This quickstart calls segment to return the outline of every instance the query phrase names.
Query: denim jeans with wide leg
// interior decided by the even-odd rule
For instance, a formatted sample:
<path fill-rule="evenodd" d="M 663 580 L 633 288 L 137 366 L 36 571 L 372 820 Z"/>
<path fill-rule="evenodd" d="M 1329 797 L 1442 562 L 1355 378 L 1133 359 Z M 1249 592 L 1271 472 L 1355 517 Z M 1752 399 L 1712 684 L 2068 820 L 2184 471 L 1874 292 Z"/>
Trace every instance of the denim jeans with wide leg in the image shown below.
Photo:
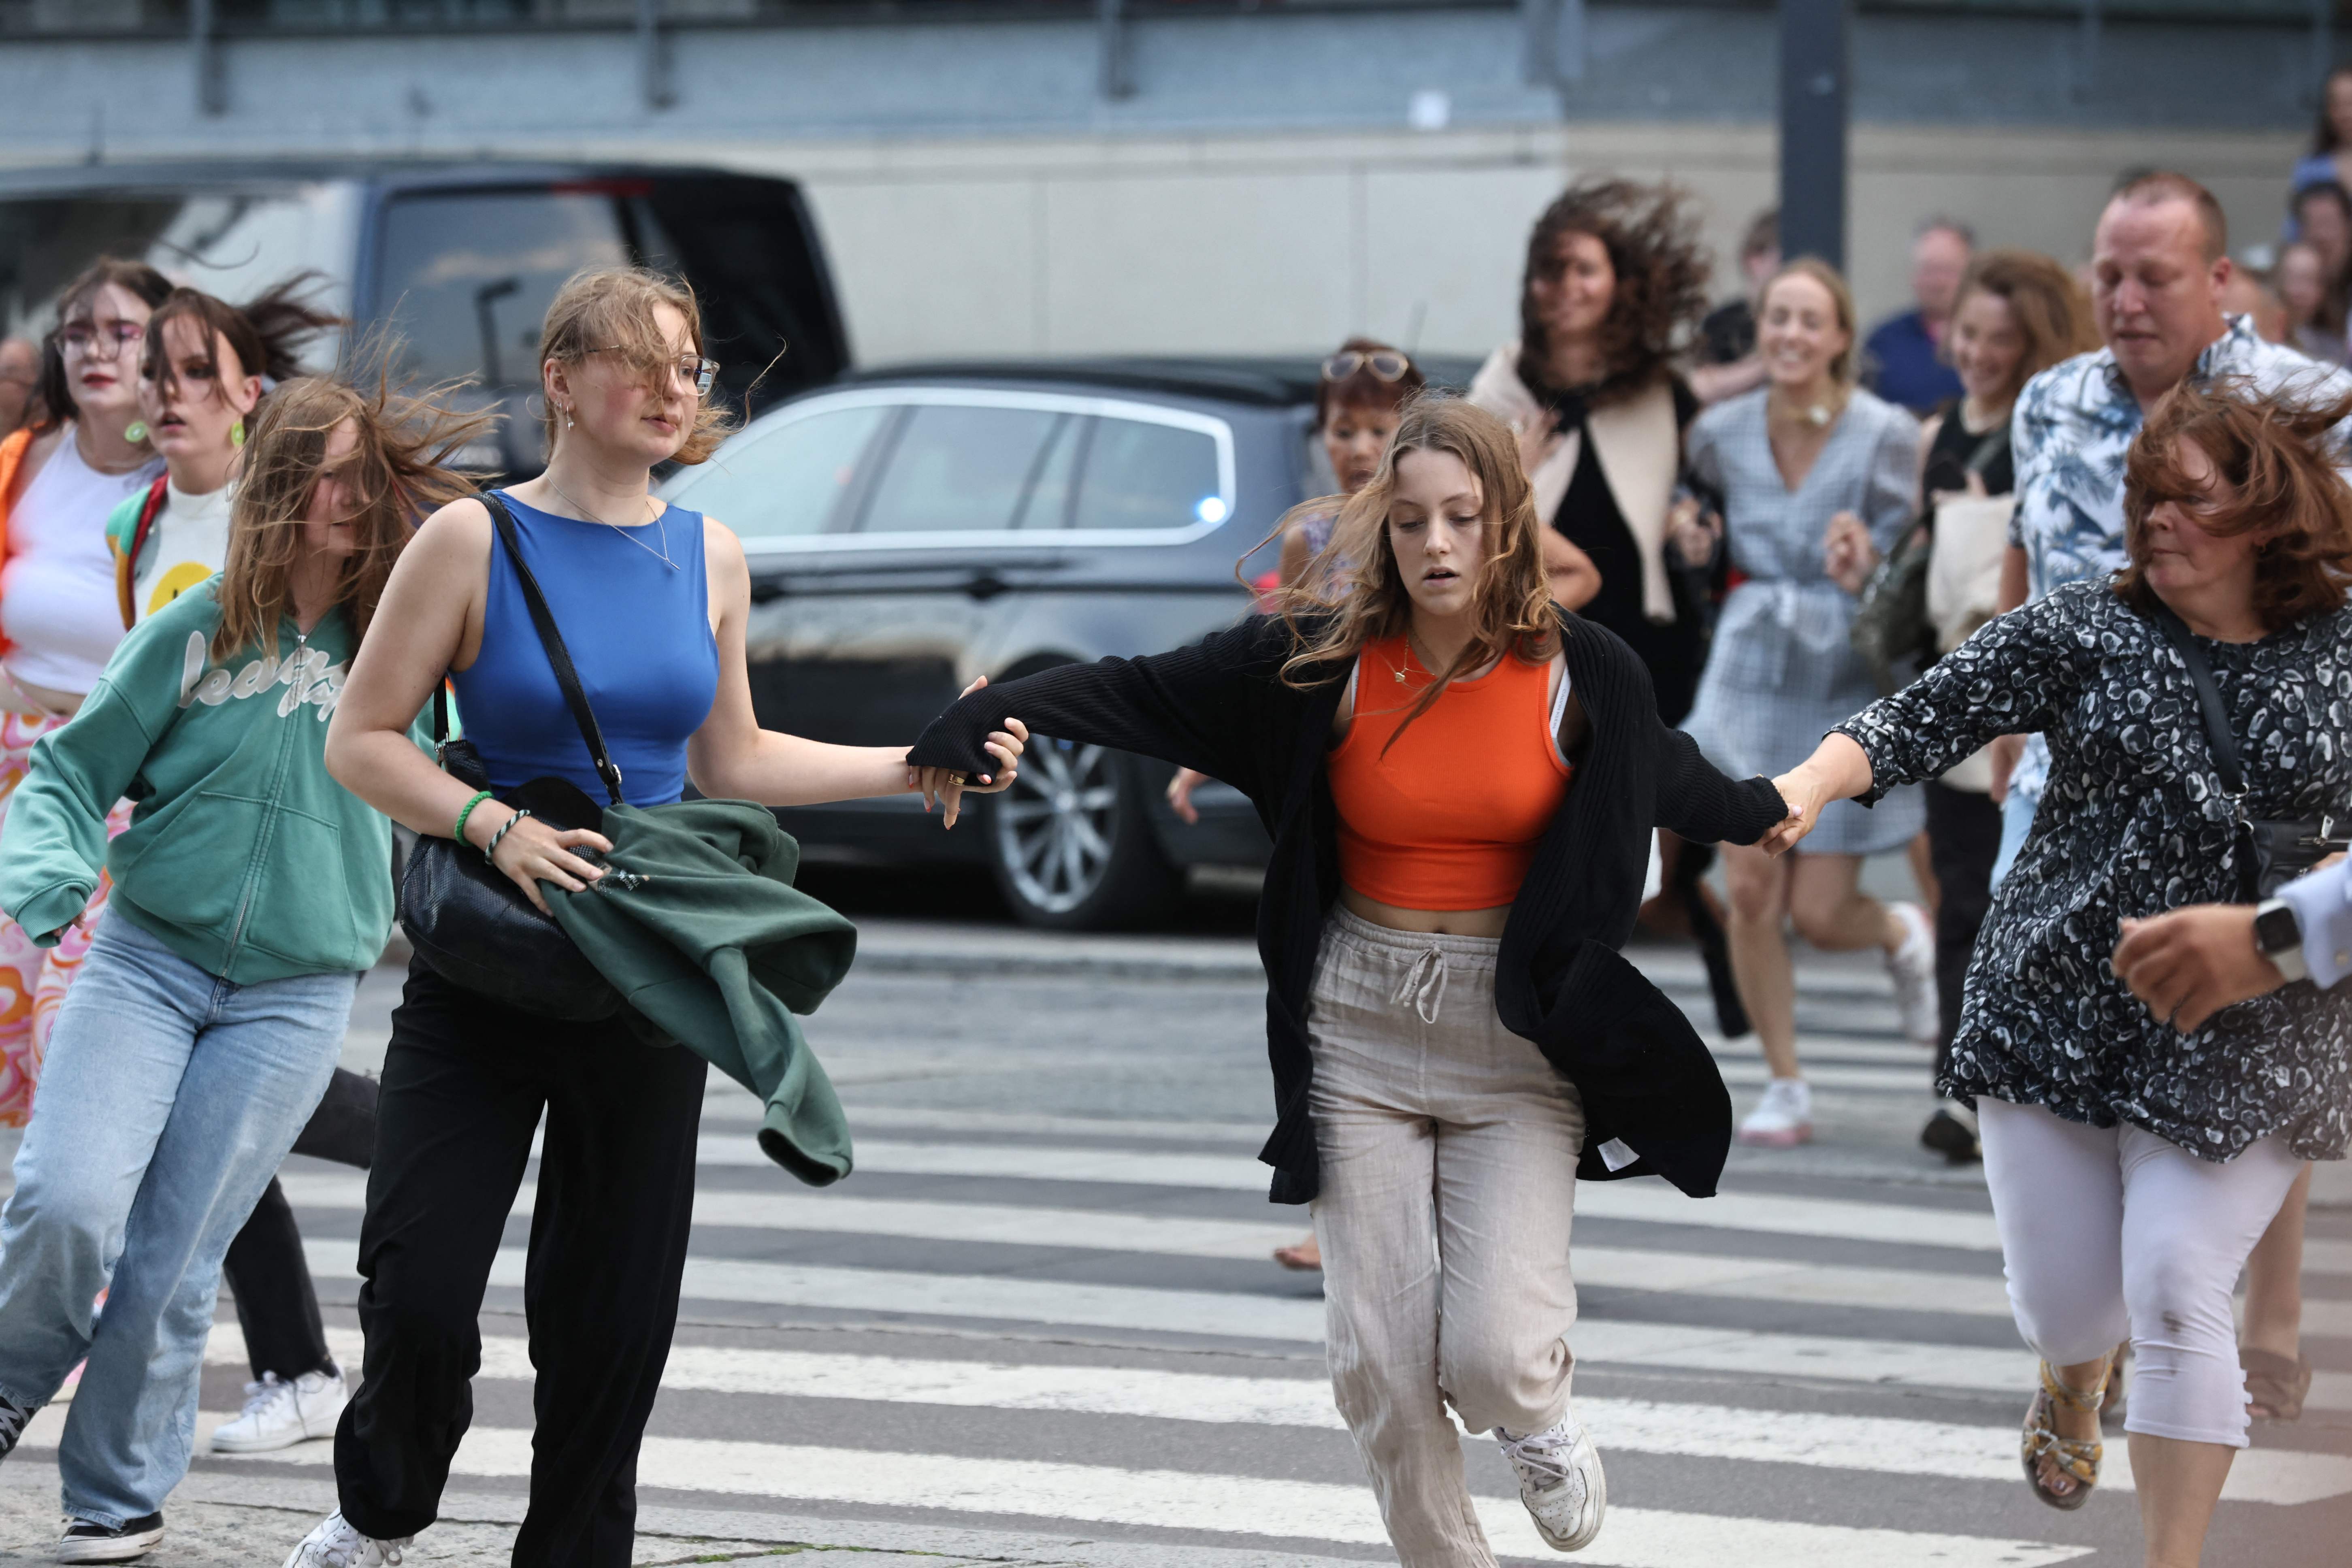
<path fill-rule="evenodd" d="M 210 975 L 124 918 L 117 908 L 107 915 L 55 1025 L 31 1121 L 14 1164 L 16 1187 L 0 1214 L 0 1394 L 24 1407 L 46 1404 L 78 1361 L 89 1359 L 58 1449 L 63 1506 L 68 1515 L 112 1526 L 154 1511 L 184 1474 L 193 1447 L 203 1358 L 226 1251 L 321 1097 L 341 1047 L 359 976 L 348 971 L 240 985 Z"/>

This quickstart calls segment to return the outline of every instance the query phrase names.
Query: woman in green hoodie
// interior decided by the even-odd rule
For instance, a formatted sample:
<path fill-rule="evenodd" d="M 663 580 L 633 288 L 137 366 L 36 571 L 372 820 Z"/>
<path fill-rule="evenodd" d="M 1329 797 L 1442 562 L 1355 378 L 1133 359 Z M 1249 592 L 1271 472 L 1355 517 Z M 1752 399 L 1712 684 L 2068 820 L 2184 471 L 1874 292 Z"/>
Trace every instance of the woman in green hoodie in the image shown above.
<path fill-rule="evenodd" d="M 60 1014 L 0 1226 L 0 1454 L 10 1449 L 77 1361 L 89 1360 L 58 1447 L 66 1528 L 59 1562 L 127 1562 L 162 1540 L 161 1501 L 184 1473 L 194 1433 L 199 1378 L 223 1256 L 320 1097 L 340 1051 L 359 974 L 379 955 L 393 919 L 388 821 L 331 780 L 322 760 L 328 720 L 413 519 L 469 489 L 425 456 L 450 452 L 478 424 L 303 377 L 283 384 L 263 403 L 233 510 L 226 572 L 163 608 L 125 637 L 73 721 L 41 739 L 0 836 L 0 908 L 42 942 L 73 921 L 104 868 L 115 890 L 81 974 Z M 137 803 L 131 826 L 108 844 L 106 810 L 124 795 Z"/>

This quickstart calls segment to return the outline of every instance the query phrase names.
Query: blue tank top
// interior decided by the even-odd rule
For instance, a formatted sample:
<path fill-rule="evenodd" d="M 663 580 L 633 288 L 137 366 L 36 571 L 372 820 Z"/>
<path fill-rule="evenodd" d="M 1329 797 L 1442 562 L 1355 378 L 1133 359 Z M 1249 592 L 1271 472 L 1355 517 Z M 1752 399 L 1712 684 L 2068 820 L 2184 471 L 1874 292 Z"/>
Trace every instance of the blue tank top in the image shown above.
<path fill-rule="evenodd" d="M 718 653 L 709 617 L 702 514 L 672 507 L 654 524 L 625 531 L 541 511 L 502 490 L 527 560 L 548 602 L 616 766 L 626 802 L 641 807 L 674 803 L 684 795 L 688 742 L 712 709 L 718 680 Z M 549 774 L 570 779 L 601 805 L 608 798 L 537 634 L 511 561 L 493 537 L 481 649 L 471 667 L 452 674 L 466 733 L 477 747 L 493 785 L 504 790 Z M 653 552 L 666 542 L 675 570 Z"/>

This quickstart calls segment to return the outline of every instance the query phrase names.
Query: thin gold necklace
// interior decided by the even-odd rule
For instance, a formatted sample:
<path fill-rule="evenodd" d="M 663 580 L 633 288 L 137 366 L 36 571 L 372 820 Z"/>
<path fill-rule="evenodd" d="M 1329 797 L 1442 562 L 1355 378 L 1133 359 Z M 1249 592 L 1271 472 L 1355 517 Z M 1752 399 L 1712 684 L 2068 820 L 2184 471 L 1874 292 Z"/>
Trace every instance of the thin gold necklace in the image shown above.
<path fill-rule="evenodd" d="M 1428 657 L 1409 626 L 1405 633 L 1409 656 L 1422 664 L 1424 671 L 1434 679 L 1438 674 L 1433 662 Z M 1404 683 L 1407 678 L 1403 669 L 1400 668 L 1391 672 L 1397 683 Z"/>
<path fill-rule="evenodd" d="M 607 522 L 563 491 L 548 475 L 541 473 L 550 489 L 583 516 L 585 520 L 610 528 L 647 552 L 655 554 L 672 571 L 679 570 L 679 563 L 667 555 L 665 518 L 667 508 L 646 520 L 656 524 L 662 542 L 660 549 L 645 545 L 635 536 L 633 526 Z M 646 499 L 650 509 L 654 503 L 649 494 Z"/>

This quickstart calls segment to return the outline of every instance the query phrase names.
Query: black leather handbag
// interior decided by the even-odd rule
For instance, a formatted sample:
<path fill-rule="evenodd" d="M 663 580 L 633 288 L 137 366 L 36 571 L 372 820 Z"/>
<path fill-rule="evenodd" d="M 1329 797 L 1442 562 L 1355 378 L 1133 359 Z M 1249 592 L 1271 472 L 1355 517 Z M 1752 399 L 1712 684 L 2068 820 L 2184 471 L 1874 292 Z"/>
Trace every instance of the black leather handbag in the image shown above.
<path fill-rule="evenodd" d="M 471 845 L 438 836 L 421 837 L 402 879 L 401 921 L 415 955 L 443 979 L 522 1010 L 563 1021 L 592 1022 L 611 1018 L 622 1010 L 623 999 L 553 920 L 532 905 L 517 885 Z M 546 600 L 521 552 L 510 514 L 498 495 L 481 498 L 517 576 L 543 647 L 613 805 L 621 804 L 620 780 Z M 570 779 L 544 776 L 497 795 L 503 803 L 521 808 L 558 828 L 597 828 L 603 810 Z M 445 686 L 436 688 L 432 705 L 436 757 L 446 772 L 475 791 L 488 787 L 486 771 L 471 741 L 450 741 Z M 595 851 L 583 847 L 572 852 L 593 863 Z"/>
<path fill-rule="evenodd" d="M 2302 820 L 2253 818 L 2243 808 L 2247 792 L 2236 740 L 2210 667 L 2184 622 L 2159 601 L 2155 618 L 2188 668 L 2197 696 L 2210 752 L 2235 817 L 2240 839 L 2238 903 L 2254 903 L 2273 895 L 2280 886 L 2310 871 L 2321 858 L 2352 848 L 2352 838 L 2343 836 L 2344 824 L 2330 816 Z"/>

